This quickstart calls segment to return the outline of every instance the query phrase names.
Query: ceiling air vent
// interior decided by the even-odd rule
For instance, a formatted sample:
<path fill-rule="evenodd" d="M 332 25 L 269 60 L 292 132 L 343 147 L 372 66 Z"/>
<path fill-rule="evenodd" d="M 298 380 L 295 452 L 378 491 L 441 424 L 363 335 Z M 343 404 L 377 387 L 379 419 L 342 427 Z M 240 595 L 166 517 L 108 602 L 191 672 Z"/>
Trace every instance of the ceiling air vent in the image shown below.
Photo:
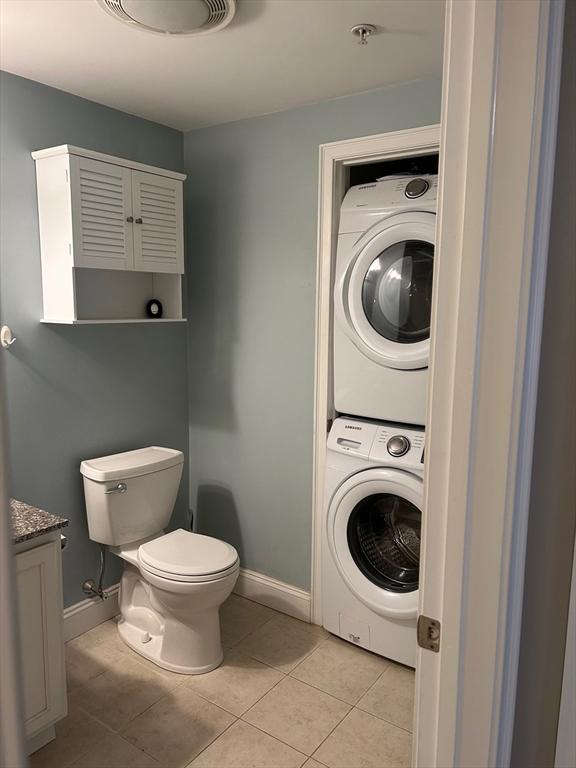
<path fill-rule="evenodd" d="M 236 8 L 236 0 L 97 0 L 100 6 L 117 19 L 136 28 L 160 34 L 183 36 L 211 32 L 225 27 L 233 18 Z"/>

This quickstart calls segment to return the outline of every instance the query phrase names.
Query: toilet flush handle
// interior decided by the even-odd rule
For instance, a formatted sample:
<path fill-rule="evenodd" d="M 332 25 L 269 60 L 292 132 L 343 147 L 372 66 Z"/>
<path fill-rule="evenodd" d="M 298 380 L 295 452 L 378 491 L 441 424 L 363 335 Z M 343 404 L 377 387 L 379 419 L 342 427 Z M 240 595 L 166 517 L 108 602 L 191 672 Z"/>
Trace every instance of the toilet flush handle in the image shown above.
<path fill-rule="evenodd" d="M 115 487 L 105 490 L 105 494 L 121 493 L 125 493 L 127 490 L 127 484 L 122 482 L 120 482 Z"/>

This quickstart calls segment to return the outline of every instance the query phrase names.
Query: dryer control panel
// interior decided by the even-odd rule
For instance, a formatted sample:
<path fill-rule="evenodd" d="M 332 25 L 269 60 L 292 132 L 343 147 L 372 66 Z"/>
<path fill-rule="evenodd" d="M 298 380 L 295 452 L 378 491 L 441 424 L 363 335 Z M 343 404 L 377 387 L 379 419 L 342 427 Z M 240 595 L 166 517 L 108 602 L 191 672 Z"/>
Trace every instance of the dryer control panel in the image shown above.
<path fill-rule="evenodd" d="M 342 211 L 360 208 L 382 210 L 393 209 L 397 207 L 418 209 L 418 205 L 414 206 L 409 205 L 410 200 L 424 201 L 428 204 L 435 203 L 437 197 L 438 175 L 424 175 L 422 176 L 408 176 L 384 177 L 372 183 L 359 185 L 349 188 L 342 203 Z"/>
<path fill-rule="evenodd" d="M 424 460 L 425 433 L 423 428 L 406 426 L 401 424 L 377 422 L 341 417 L 334 421 L 328 439 L 327 447 L 329 451 L 344 454 L 349 454 L 373 463 L 384 466 L 401 466 L 407 469 L 412 468 L 422 473 Z"/>
<path fill-rule="evenodd" d="M 341 205 L 339 228 L 339 234 L 359 232 L 364 232 L 384 217 L 405 211 L 417 211 L 436 212 L 438 179 L 437 175 L 386 177 L 373 183 L 357 185 L 348 189 Z"/>

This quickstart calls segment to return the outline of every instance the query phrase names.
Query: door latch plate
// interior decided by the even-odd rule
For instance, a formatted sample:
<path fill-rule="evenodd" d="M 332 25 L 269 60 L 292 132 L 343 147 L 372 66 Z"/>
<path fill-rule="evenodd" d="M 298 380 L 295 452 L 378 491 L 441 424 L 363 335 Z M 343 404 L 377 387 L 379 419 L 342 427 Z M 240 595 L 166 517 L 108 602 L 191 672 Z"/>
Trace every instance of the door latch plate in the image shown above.
<path fill-rule="evenodd" d="M 417 623 L 417 642 L 420 647 L 435 652 L 439 652 L 440 646 L 441 625 L 439 621 L 430 617 L 423 615 L 419 615 Z"/>

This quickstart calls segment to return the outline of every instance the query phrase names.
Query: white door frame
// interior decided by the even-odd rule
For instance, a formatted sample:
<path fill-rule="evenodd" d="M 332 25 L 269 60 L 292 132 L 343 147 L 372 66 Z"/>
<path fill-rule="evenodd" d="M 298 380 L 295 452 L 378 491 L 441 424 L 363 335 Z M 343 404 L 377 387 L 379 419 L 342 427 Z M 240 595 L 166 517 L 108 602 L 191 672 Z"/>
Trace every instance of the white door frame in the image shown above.
<path fill-rule="evenodd" d="M 332 313 L 333 271 L 337 241 L 337 233 L 340 205 L 346 189 L 347 170 L 353 165 L 438 152 L 440 141 L 440 127 L 435 125 L 324 144 L 320 146 L 320 173 L 319 186 L 316 318 L 315 394 L 313 464 L 311 622 L 322 624 L 321 581 L 321 543 L 322 539 L 324 478 L 326 453 L 327 424 L 334 415 L 333 397 L 331 381 L 332 357 Z"/>
<path fill-rule="evenodd" d="M 437 249 L 433 314 L 420 612 L 442 622 L 440 653 L 419 650 L 413 766 L 506 766 L 510 759 L 521 623 L 525 550 L 555 149 L 564 8 L 562 0 L 447 0 Z M 330 386 L 331 296 L 333 253 L 345 165 L 384 157 L 387 149 L 398 154 L 414 153 L 416 131 L 411 131 L 321 146 L 317 294 L 313 515 L 312 621 L 321 621 L 320 540 L 326 426 L 333 413 Z M 429 152 L 435 140 L 430 127 L 421 130 Z M 407 152 L 393 143 L 405 138 Z"/>

